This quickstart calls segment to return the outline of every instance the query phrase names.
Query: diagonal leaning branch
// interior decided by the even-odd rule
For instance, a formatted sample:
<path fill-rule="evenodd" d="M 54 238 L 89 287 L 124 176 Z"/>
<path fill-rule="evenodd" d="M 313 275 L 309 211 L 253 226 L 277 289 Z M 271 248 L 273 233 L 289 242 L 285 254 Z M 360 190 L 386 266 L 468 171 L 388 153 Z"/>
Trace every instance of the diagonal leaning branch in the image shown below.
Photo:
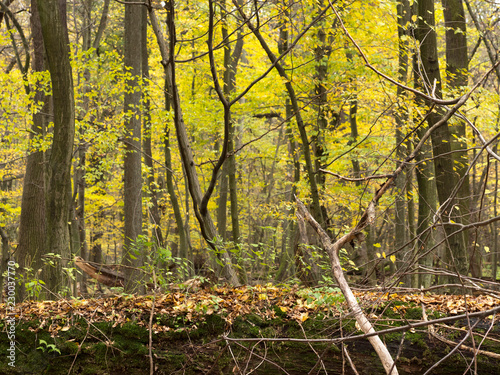
<path fill-rule="evenodd" d="M 338 254 L 339 250 L 348 242 L 354 239 L 361 233 L 362 229 L 374 220 L 375 216 L 375 204 L 386 189 L 383 190 L 384 185 L 387 185 L 387 181 L 377 193 L 376 196 L 370 203 L 368 208 L 358 224 L 353 230 L 333 243 L 327 233 L 317 222 L 312 216 L 300 200 L 296 198 L 298 208 L 296 214 L 299 221 L 307 221 L 314 229 L 320 238 L 322 244 L 326 250 L 330 259 L 332 271 L 336 279 L 350 309 L 359 326 L 364 334 L 374 334 L 376 332 L 359 305 L 354 295 L 345 278 L 340 262 Z M 397 375 L 398 371 L 390 353 L 378 335 L 374 335 L 367 338 L 375 350 L 381 361 L 387 374 Z M 393 179 L 392 176 L 388 181 Z"/>
<path fill-rule="evenodd" d="M 356 226 L 349 232 L 333 243 L 326 232 L 311 215 L 302 202 L 296 198 L 298 208 L 297 213 L 298 220 L 305 220 L 312 226 L 319 236 L 321 241 L 329 256 L 333 273 L 348 304 L 353 313 L 355 318 L 362 330 L 366 334 L 375 334 L 367 338 L 373 346 L 382 362 L 387 374 L 398 374 L 397 369 L 391 356 L 387 349 L 380 339 L 373 327 L 362 311 L 344 276 L 340 263 L 338 252 L 345 244 L 360 237 L 365 227 L 375 221 L 376 206 L 380 199 L 393 184 L 397 176 L 409 165 L 434 130 L 445 122 L 458 111 L 460 107 L 464 105 L 478 86 L 489 74 L 491 69 L 467 94 L 463 95 L 453 107 L 448 109 L 447 113 L 443 116 L 441 120 L 428 129 L 414 148 L 413 152 L 409 155 L 406 158 L 386 180 L 376 192 Z"/>

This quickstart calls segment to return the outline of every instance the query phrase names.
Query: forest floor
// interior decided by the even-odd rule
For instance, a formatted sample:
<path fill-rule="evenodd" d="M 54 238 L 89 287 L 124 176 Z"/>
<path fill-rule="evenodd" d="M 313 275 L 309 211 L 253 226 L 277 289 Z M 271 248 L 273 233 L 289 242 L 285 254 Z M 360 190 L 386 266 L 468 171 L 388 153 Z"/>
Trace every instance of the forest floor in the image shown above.
<path fill-rule="evenodd" d="M 171 287 L 169 291 L 145 296 L 119 294 L 87 299 L 62 299 L 55 301 L 28 301 L 15 305 L 16 367 L 10 366 L 6 354 L 0 358 L 0 374 L 149 374 L 152 367 L 155 374 L 352 374 L 355 367 L 360 375 L 383 373 L 383 369 L 366 338 L 354 340 L 348 337 L 360 334 L 338 289 L 329 287 L 316 288 L 264 285 L 238 287 L 214 286 L 203 288 L 197 284 Z M 449 354 L 431 374 L 463 374 L 469 366 L 482 374 L 495 374 L 500 366 L 500 315 L 474 316 L 477 312 L 490 310 L 500 305 L 500 299 L 487 295 L 390 294 L 375 290 L 354 293 L 377 331 L 393 329 L 382 336 L 397 363 L 400 374 L 422 374 L 434 364 Z M 9 345 L 5 304 L 0 305 L 0 324 L 4 334 L 0 335 L 0 353 L 6 353 Z M 440 322 L 429 326 L 420 322 L 436 320 Z M 412 329 L 396 330 L 410 324 L 417 325 Z M 472 335 L 468 335 L 470 326 L 474 326 Z"/>

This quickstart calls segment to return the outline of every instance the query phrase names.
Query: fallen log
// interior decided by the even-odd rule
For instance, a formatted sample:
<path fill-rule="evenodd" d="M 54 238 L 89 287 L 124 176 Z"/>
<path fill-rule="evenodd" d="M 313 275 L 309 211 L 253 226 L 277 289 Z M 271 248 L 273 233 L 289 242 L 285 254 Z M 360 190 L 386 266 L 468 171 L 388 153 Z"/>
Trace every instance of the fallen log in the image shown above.
<path fill-rule="evenodd" d="M 75 265 L 91 277 L 95 279 L 99 282 L 109 287 L 123 287 L 125 284 L 125 278 L 122 274 L 107 267 L 103 265 L 91 262 L 86 261 L 82 258 L 77 255 L 74 259 Z"/>

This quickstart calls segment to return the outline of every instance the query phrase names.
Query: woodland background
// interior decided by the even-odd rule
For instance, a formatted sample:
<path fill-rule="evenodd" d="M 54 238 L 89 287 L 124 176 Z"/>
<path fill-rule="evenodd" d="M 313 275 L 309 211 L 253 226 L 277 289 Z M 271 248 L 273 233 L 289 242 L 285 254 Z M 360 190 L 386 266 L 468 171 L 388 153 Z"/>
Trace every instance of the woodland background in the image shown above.
<path fill-rule="evenodd" d="M 296 222 L 296 196 L 303 200 L 314 218 L 334 241 L 358 228 L 339 253 L 348 280 L 355 285 L 417 288 L 464 286 L 478 290 L 498 278 L 498 144 L 500 112 L 498 50 L 500 3 L 490 0 L 265 1 L 192 1 L 180 2 L 87 0 L 75 1 L 41 1 L 2 0 L 0 17 L 0 226 L 3 272 L 9 260 L 16 261 L 19 298 L 93 294 L 98 286 L 74 265 L 75 255 L 95 266 L 106 263 L 122 273 L 110 285 L 144 293 L 146 282 L 166 285 L 196 277 L 233 284 L 298 283 L 309 286 L 334 284 L 328 255 L 312 230 Z M 375 219 L 363 222 L 365 211 L 387 180 L 390 184 L 377 199 Z"/>

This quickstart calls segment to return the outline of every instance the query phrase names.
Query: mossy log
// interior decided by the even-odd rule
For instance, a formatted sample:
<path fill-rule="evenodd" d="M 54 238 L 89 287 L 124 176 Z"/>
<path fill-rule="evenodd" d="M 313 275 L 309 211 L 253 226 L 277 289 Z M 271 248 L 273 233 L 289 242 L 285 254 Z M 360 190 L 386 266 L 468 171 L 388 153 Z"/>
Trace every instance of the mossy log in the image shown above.
<path fill-rule="evenodd" d="M 163 332 L 152 332 L 152 351 L 155 374 L 258 374 L 306 374 L 314 369 L 313 373 L 327 374 L 354 374 L 345 353 L 347 352 L 359 374 L 385 374 L 384 370 L 367 339 L 348 343 L 345 352 L 341 346 L 329 343 L 283 342 L 227 342 L 220 338 L 225 335 L 235 338 L 263 337 L 320 338 L 334 338 L 356 334 L 354 322 L 319 314 L 301 323 L 277 315 L 272 319 L 266 319 L 257 314 L 249 314 L 236 318 L 230 326 L 220 315 L 212 314 L 199 321 L 189 320 L 187 316 L 156 315 L 153 322 L 167 329 Z M 0 358 L 0 374 L 93 374 L 146 374 L 150 371 L 149 348 L 149 331 L 146 323 L 130 321 L 119 326 L 114 322 L 96 322 L 89 325 L 86 319 L 74 317 L 54 337 L 35 320 L 19 322 L 16 328 L 16 367 L 10 367 L 5 355 Z M 398 357 L 397 364 L 401 374 L 422 374 L 433 364 L 451 351 L 451 346 L 429 337 L 426 329 L 412 333 L 395 333 L 382 337 L 394 358 Z M 436 368 L 433 374 L 463 374 L 473 357 L 468 350 L 461 350 L 452 355 Z M 479 354 L 477 358 L 477 373 L 488 374 L 497 373 L 500 361 Z M 500 343 L 486 339 L 481 348 L 500 354 Z M 9 343 L 6 335 L 0 335 L 0 350 L 6 354 Z M 489 333 L 489 338 L 500 338 L 500 327 L 497 323 Z M 457 343 L 464 334 L 458 330 L 453 338 Z M 483 330 L 489 329 L 486 323 Z"/>

